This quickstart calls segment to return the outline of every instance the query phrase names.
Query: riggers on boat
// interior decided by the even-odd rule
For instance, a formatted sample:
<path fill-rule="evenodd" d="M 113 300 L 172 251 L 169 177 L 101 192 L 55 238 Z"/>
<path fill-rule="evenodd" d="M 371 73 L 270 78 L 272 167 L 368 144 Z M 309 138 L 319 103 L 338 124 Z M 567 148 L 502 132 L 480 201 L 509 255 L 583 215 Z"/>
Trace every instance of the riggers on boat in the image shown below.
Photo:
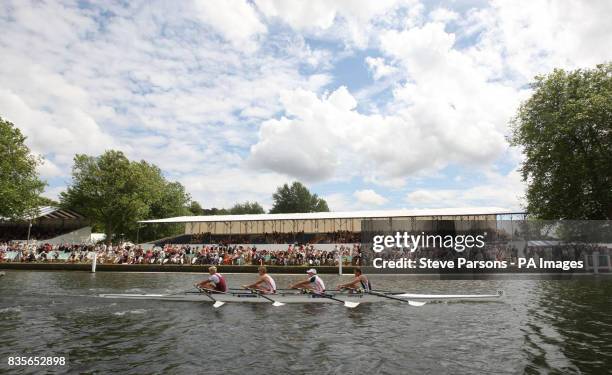
<path fill-rule="evenodd" d="M 217 293 L 205 291 L 183 292 L 176 294 L 100 294 L 102 298 L 174 301 L 197 302 L 213 302 L 219 306 L 225 303 L 274 303 L 276 307 L 289 303 L 343 303 L 348 307 L 355 307 L 361 303 L 398 302 L 404 302 L 414 306 L 421 306 L 430 301 L 493 301 L 498 300 L 504 295 L 503 291 L 492 294 L 422 294 L 382 291 L 372 291 L 363 293 L 349 292 L 327 292 L 320 294 L 291 290 L 281 290 L 274 294 L 261 294 L 255 291 L 231 290 L 226 293 Z"/>

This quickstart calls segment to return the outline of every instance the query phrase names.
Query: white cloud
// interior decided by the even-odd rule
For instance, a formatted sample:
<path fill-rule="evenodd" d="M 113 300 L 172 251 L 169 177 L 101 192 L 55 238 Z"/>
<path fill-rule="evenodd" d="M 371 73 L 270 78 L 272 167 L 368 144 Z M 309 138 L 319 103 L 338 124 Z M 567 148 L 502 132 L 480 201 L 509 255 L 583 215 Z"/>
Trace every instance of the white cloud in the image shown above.
<path fill-rule="evenodd" d="M 255 48 L 254 39 L 257 35 L 267 33 L 267 27 L 260 21 L 254 8 L 245 0 L 226 0 L 222 1 L 196 0 L 195 3 L 198 16 L 205 22 L 210 25 L 226 39 L 238 47 L 245 47 L 249 49 Z"/>
<path fill-rule="evenodd" d="M 14 122 L 28 137 L 28 145 L 47 160 L 39 170 L 44 177 L 67 181 L 74 153 L 96 154 L 113 147 L 124 150 L 132 159 L 144 158 L 158 164 L 170 178 L 179 179 L 205 205 L 227 206 L 237 200 L 260 199 L 267 203 L 275 187 L 295 177 L 309 181 L 356 181 L 348 189 L 331 195 L 334 209 L 354 207 L 352 192 L 372 183 L 398 191 L 416 178 L 424 184 L 448 165 L 458 164 L 487 177 L 481 188 L 414 190 L 409 197 L 420 205 L 434 204 L 437 192 L 448 204 L 475 201 L 481 196 L 510 203 L 513 193 L 498 186 L 520 190 L 509 176 L 497 179 L 489 172 L 497 163 L 518 164 L 521 156 L 505 142 L 508 121 L 529 91 L 523 88 L 533 75 L 559 68 L 589 67 L 612 58 L 609 46 L 612 25 L 607 19 L 612 10 L 610 1 L 497 1 L 480 5 L 452 3 L 433 9 L 418 1 L 237 0 L 218 2 L 203 1 L 148 4 L 80 3 L 68 0 L 60 2 L 0 1 L 0 49 L 0 116 Z M 372 54 L 364 59 L 375 82 L 335 76 L 338 60 L 364 57 L 354 54 L 356 47 Z M 346 89 L 358 81 L 359 92 Z"/>
<path fill-rule="evenodd" d="M 265 209 L 270 209 L 272 205 L 271 198 L 272 194 L 277 187 L 290 182 L 285 176 L 273 173 L 260 173 L 239 168 L 224 168 L 221 166 L 216 166 L 208 170 L 202 174 L 187 176 L 181 179 L 180 182 L 189 187 L 189 191 L 192 195 L 194 199 L 201 203 L 204 207 L 231 207 L 235 202 L 256 201 L 260 202 Z"/>
<path fill-rule="evenodd" d="M 270 117 L 279 110 L 278 94 L 281 90 L 299 88 L 316 91 L 331 78 L 325 71 L 303 76 L 297 67 L 306 59 L 315 67 L 327 66 L 328 55 L 307 47 L 301 37 L 277 38 L 274 45 L 287 53 L 270 54 L 249 49 L 252 44 L 265 42 L 266 30 L 264 23 L 258 24 L 253 6 L 244 2 L 231 9 L 226 2 L 215 7 L 224 11 L 223 16 L 202 23 L 203 14 L 187 3 L 141 7 L 135 4 L 80 7 L 69 3 L 37 3 L 33 6 L 20 2 L 5 2 L 0 5 L 0 13 L 10 15 L 0 19 L 0 46 L 3 51 L 3 61 L 0 65 L 0 115 L 16 124 L 28 137 L 27 143 L 35 152 L 45 156 L 46 164 L 39 169 L 44 178 L 68 177 L 74 153 L 98 154 L 110 148 L 123 150 L 131 158 L 148 160 L 160 166 L 169 177 L 192 182 L 214 170 L 241 168 L 250 176 L 239 154 L 256 140 L 257 120 Z M 216 195 L 224 203 L 231 195 L 246 196 L 250 194 L 230 189 L 226 196 Z M 196 194 L 203 201 L 219 205 L 210 197 Z M 212 26 L 223 40 L 209 32 Z M 236 23 L 245 29 L 236 30 Z"/>
<path fill-rule="evenodd" d="M 38 172 L 43 179 L 63 176 L 63 171 L 54 163 L 48 160 L 44 159 L 42 159 L 42 163 L 40 164 L 38 168 Z"/>
<path fill-rule="evenodd" d="M 354 192 L 353 195 L 357 200 L 359 204 L 366 206 L 379 206 L 384 204 L 388 202 L 388 199 L 377 193 L 371 189 L 366 189 L 364 190 L 359 190 Z"/>
<path fill-rule="evenodd" d="M 456 20 L 460 17 L 458 13 L 453 11 L 446 8 L 438 8 L 431 12 L 430 11 L 429 17 L 432 21 L 437 22 L 441 22 L 445 23 Z"/>
<path fill-rule="evenodd" d="M 377 80 L 390 75 L 396 72 L 397 70 L 395 67 L 385 64 L 384 58 L 378 57 L 375 58 L 367 56 L 365 61 L 369 68 L 372 72 L 374 78 Z"/>
<path fill-rule="evenodd" d="M 405 200 L 410 207 L 421 208 L 459 207 L 474 206 L 495 206 L 520 211 L 524 203 L 521 197 L 523 197 L 525 188 L 520 175 L 517 171 L 512 171 L 506 175 L 502 175 L 497 173 L 488 173 L 486 181 L 482 184 L 466 189 L 420 189 L 412 191 L 406 194 Z"/>
<path fill-rule="evenodd" d="M 261 126 L 257 143 L 251 147 L 250 161 L 253 166 L 285 174 L 309 181 L 319 181 L 334 177 L 344 179 L 359 175 L 371 181 L 380 181 L 386 185 L 398 185 L 408 176 L 434 172 L 452 163 L 474 163 L 485 164 L 494 160 L 507 148 L 502 132 L 492 124 L 476 117 L 469 112 L 473 105 L 469 105 L 460 117 L 447 108 L 448 118 L 430 108 L 425 101 L 387 116 L 361 114 L 355 108 L 357 103 L 346 88 L 342 87 L 327 96 L 319 98 L 312 92 L 299 90 L 284 93 L 281 98 L 287 117 L 266 121 Z M 495 124 L 500 128 L 504 124 Z"/>
<path fill-rule="evenodd" d="M 4 118 L 16 124 L 28 138 L 27 142 L 34 152 L 44 155 L 49 153 L 54 154 L 96 153 L 114 145 L 113 139 L 103 132 L 95 120 L 72 102 L 58 102 L 52 113 L 41 109 L 44 105 L 31 96 L 21 96 L 6 89 L 0 89 L 0 107 Z M 49 160 L 46 167 L 41 170 L 48 176 L 58 176 L 57 166 Z M 27 77 L 42 84 L 46 82 L 45 74 Z M 29 84 L 28 80 L 23 77 L 18 82 Z M 57 81 L 53 87 L 61 88 L 60 84 L 65 82 Z M 31 103 L 26 102 L 28 99 Z"/>
<path fill-rule="evenodd" d="M 584 1 L 575 0 L 559 1 L 533 0 L 535 1 L 495 1 L 488 7 L 470 11 L 465 27 L 478 34 L 479 41 L 471 50 L 476 55 L 494 54 L 501 57 L 499 66 L 523 80 L 531 80 L 534 75 L 546 73 L 555 68 L 572 69 L 578 67 L 590 67 L 611 59 L 610 36 L 612 32 L 612 25 L 606 15 L 612 14 L 612 2 L 604 0 Z"/>
<path fill-rule="evenodd" d="M 401 6 L 417 4 L 415 1 L 389 0 L 366 1 L 344 0 L 335 1 L 319 0 L 302 1 L 297 0 L 254 0 L 259 10 L 268 18 L 278 18 L 297 31 L 302 32 L 310 32 L 316 35 L 333 35 L 342 37 L 347 43 L 356 45 L 364 48 L 368 43 L 370 38 L 375 35 L 375 28 L 372 24 L 375 20 L 379 22 L 390 21 L 392 11 Z"/>
<path fill-rule="evenodd" d="M 333 193 L 322 196 L 322 197 L 327 203 L 331 211 L 349 211 L 354 208 L 353 200 L 348 197 L 345 193 L 337 192 L 339 193 Z"/>

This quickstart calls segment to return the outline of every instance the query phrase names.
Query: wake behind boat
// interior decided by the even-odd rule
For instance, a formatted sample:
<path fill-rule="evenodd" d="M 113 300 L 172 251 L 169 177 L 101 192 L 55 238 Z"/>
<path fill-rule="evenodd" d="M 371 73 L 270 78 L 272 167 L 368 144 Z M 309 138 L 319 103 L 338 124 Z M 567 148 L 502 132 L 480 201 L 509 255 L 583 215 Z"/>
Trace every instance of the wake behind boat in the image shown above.
<path fill-rule="evenodd" d="M 422 294 L 382 291 L 373 291 L 361 293 L 341 292 L 327 292 L 322 295 L 291 290 L 280 290 L 273 294 L 263 295 L 259 293 L 247 291 L 240 289 L 232 289 L 225 293 L 218 293 L 203 291 L 184 292 L 176 294 L 102 294 L 98 297 L 114 299 L 128 299 L 174 301 L 197 302 L 258 303 L 266 303 L 277 302 L 283 304 L 292 303 L 296 304 L 317 303 L 333 303 L 344 302 L 346 307 L 354 307 L 361 303 L 398 302 L 404 302 L 409 303 L 413 306 L 421 306 L 430 301 L 493 301 L 498 300 L 504 295 L 503 290 L 493 294 L 460 294 L 450 295 Z"/>

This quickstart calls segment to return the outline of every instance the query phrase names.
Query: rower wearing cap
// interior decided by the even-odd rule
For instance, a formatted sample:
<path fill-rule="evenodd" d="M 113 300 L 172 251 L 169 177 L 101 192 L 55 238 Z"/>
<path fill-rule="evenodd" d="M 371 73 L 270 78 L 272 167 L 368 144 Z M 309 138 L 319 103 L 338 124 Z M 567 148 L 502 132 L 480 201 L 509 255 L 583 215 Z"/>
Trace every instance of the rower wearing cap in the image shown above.
<path fill-rule="evenodd" d="M 220 273 L 217 273 L 217 269 L 214 265 L 208 268 L 210 276 L 205 280 L 195 285 L 203 289 L 207 289 L 225 293 L 228 289 L 225 279 Z"/>
<path fill-rule="evenodd" d="M 354 270 L 354 278 L 350 282 L 343 284 L 339 284 L 337 287 L 338 290 L 345 289 L 350 289 L 363 291 L 368 293 L 372 289 L 371 284 L 367 277 L 363 275 L 362 271 L 358 266 Z"/>
<path fill-rule="evenodd" d="M 258 269 L 259 276 L 257 280 L 253 283 L 248 285 L 243 285 L 243 288 L 248 289 L 255 289 L 261 293 L 266 294 L 272 294 L 276 293 L 276 285 L 274 280 L 271 276 L 267 274 L 267 270 L 265 266 L 260 266 Z"/>
<path fill-rule="evenodd" d="M 325 287 L 324 283 L 321 278 L 317 274 L 316 269 L 312 268 L 308 270 L 307 269 L 308 279 L 294 284 L 290 286 L 291 289 L 295 289 L 306 288 L 311 290 L 316 293 L 320 294 L 325 292 Z"/>

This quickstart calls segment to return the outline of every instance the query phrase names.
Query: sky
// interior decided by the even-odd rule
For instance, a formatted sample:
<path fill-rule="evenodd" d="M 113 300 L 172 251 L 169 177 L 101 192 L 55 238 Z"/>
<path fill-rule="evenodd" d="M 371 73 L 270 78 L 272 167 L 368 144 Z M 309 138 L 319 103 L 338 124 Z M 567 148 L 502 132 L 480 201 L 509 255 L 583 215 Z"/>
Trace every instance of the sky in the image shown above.
<path fill-rule="evenodd" d="M 161 167 L 167 179 L 180 181 L 203 207 L 227 207 L 246 200 L 256 200 L 269 209 L 277 186 L 297 180 L 327 200 L 332 211 L 381 209 L 489 206 L 521 210 L 525 186 L 518 171 L 522 158 L 521 150 L 508 144 L 509 124 L 521 102 L 529 98 L 532 77 L 559 69 L 589 68 L 612 58 L 612 1 L 521 1 L 312 0 L 136 1 L 50 1 L 4 0 L 0 2 L 0 116 L 14 123 L 28 137 L 27 145 L 45 160 L 39 171 L 48 184 L 44 196 L 56 199 L 69 183 L 73 157 L 77 152 L 96 156 L 111 148 L 123 151 L 132 160 L 144 159 Z"/>

